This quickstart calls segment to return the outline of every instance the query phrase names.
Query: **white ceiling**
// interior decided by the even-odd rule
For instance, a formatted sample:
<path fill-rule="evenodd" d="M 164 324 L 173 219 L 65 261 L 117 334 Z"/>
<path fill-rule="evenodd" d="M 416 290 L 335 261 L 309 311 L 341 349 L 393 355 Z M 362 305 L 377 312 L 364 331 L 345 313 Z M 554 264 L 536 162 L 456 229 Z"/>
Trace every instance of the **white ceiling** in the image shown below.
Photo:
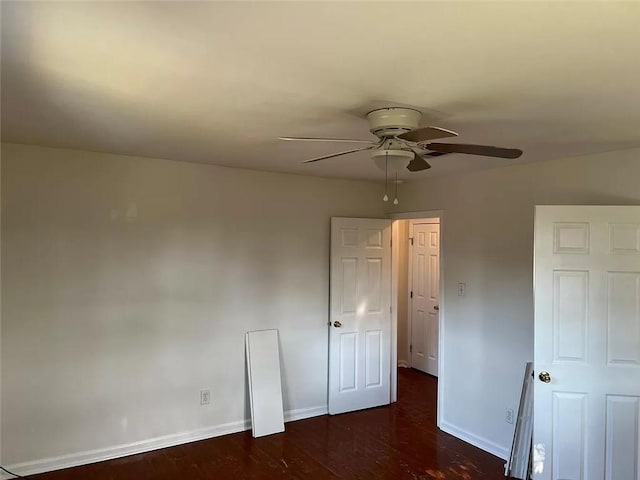
<path fill-rule="evenodd" d="M 2 2 L 2 140 L 323 176 L 378 179 L 384 178 L 365 152 L 302 166 L 303 159 L 347 149 L 352 145 L 278 142 L 277 136 L 332 136 L 370 139 L 364 114 L 376 106 L 413 105 L 425 113 L 424 124 L 434 124 L 460 132 L 459 142 L 522 148 L 526 152 L 518 161 L 452 154 L 433 159 L 431 171 L 403 175 L 405 179 L 640 146 L 640 3 L 539 3 L 403 3 L 143 2 L 139 3 L 57 2 Z"/>

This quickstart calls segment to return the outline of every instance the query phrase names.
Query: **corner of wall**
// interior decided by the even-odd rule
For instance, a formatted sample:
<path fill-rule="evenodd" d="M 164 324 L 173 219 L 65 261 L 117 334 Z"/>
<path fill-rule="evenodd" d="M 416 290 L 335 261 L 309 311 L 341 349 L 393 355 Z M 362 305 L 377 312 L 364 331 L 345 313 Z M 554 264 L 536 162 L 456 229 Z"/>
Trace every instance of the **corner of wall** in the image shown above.
<path fill-rule="evenodd" d="M 509 459 L 510 449 L 489 440 L 483 437 L 476 435 L 469 431 L 451 424 L 444 420 L 442 420 L 440 426 L 441 430 L 470 444 L 480 449 L 505 460 Z"/>

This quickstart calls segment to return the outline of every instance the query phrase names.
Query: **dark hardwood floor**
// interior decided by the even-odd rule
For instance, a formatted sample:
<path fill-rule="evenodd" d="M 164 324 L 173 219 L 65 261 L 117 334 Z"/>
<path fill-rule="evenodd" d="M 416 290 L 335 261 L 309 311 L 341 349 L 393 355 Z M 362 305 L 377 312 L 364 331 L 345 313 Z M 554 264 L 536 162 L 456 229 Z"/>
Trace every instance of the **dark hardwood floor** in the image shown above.
<path fill-rule="evenodd" d="M 286 424 L 286 432 L 253 440 L 250 432 L 239 433 L 95 464 L 31 476 L 35 480 L 155 480 L 178 479 L 192 480 L 211 479 L 329 479 L 338 478 L 431 480 L 436 479 L 493 480 L 503 479 L 503 461 L 436 429 L 436 403 L 437 379 L 413 370 L 399 369 L 399 401 L 394 405 L 335 416 L 323 416 Z"/>

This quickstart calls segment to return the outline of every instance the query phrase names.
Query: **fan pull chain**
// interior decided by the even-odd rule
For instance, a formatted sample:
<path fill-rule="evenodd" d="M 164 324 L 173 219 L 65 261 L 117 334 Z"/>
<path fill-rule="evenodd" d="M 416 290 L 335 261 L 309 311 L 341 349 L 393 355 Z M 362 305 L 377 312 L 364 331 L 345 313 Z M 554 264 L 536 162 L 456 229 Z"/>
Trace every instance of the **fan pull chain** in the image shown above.
<path fill-rule="evenodd" d="M 398 205 L 399 201 L 398 202 L 398 197 L 397 193 L 398 189 L 398 175 L 396 170 L 395 177 L 395 197 L 393 203 L 394 205 Z"/>
<path fill-rule="evenodd" d="M 388 202 L 389 198 L 387 194 L 388 176 L 388 151 L 385 155 L 385 193 L 383 199 L 384 202 Z"/>

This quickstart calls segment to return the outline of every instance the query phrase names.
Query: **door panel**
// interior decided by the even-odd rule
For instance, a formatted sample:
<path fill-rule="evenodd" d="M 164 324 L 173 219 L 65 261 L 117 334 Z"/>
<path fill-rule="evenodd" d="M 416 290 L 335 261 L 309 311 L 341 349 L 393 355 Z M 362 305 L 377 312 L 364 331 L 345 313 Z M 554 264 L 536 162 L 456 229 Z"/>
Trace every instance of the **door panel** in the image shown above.
<path fill-rule="evenodd" d="M 587 303 L 588 295 L 589 271 L 569 271 L 559 270 L 554 272 L 554 293 L 553 297 L 554 309 L 554 362 L 582 362 L 586 360 L 585 356 L 587 329 Z"/>
<path fill-rule="evenodd" d="M 357 293 L 357 277 L 358 259 L 346 257 L 340 259 L 342 275 L 342 282 L 340 290 L 341 308 L 341 313 L 344 314 L 355 313 L 356 309 Z"/>
<path fill-rule="evenodd" d="M 367 331 L 365 334 L 366 341 L 365 342 L 366 349 L 365 354 L 365 388 L 378 387 L 382 385 L 381 369 L 382 357 L 382 333 L 379 329 L 375 331 Z"/>
<path fill-rule="evenodd" d="M 553 392 L 553 443 L 556 447 L 553 453 L 554 463 L 558 479 L 583 479 L 585 463 L 585 442 L 586 428 L 585 423 L 586 395 L 577 393 Z"/>
<path fill-rule="evenodd" d="M 535 293 L 535 326 L 534 447 L 542 455 L 534 460 L 535 480 L 640 480 L 640 227 L 640 207 L 608 207 L 546 206 L 536 208 L 534 279 Z M 537 378 L 541 370 L 551 373 L 551 383 L 544 383 Z"/>
<path fill-rule="evenodd" d="M 386 404 L 390 403 L 391 321 L 391 225 L 390 220 L 346 218 L 332 218 L 331 231 L 331 286 L 329 340 L 329 413 L 334 414 Z"/>
<path fill-rule="evenodd" d="M 606 442 L 606 480 L 627 479 L 638 480 L 639 476 L 637 457 L 640 446 L 640 397 L 607 395 Z"/>
<path fill-rule="evenodd" d="M 381 306 L 382 298 L 381 298 L 383 278 L 383 267 L 381 258 L 367 258 L 367 273 L 366 294 L 368 299 L 367 306 L 367 313 L 381 313 L 382 304 Z"/>
<path fill-rule="evenodd" d="M 438 372 L 439 290 L 439 224 L 431 223 L 420 223 L 416 222 L 411 223 L 411 236 L 413 240 L 413 245 L 411 251 L 411 335 L 411 366 L 432 375 L 437 376 Z"/>
<path fill-rule="evenodd" d="M 640 273 L 609 272 L 607 284 L 609 288 L 608 297 L 609 298 L 607 316 L 608 332 L 607 341 L 608 363 L 615 364 L 640 365 Z"/>
<path fill-rule="evenodd" d="M 431 373 L 435 376 L 437 376 L 438 349 L 439 333 L 439 315 L 435 312 L 429 312 L 429 327 L 428 338 L 429 344 L 427 348 L 427 360 L 430 362 L 435 363 L 434 373 Z"/>
<path fill-rule="evenodd" d="M 340 334 L 339 339 L 340 344 L 339 375 L 340 380 L 339 385 L 339 392 L 352 391 L 356 389 L 356 384 L 357 362 L 356 356 L 357 344 L 357 338 L 356 334 L 351 332 L 352 333 L 344 333 Z"/>
<path fill-rule="evenodd" d="M 427 336 L 426 328 L 427 326 L 426 313 L 416 307 L 412 316 L 411 347 L 411 367 L 419 369 L 425 372 L 427 363 L 426 355 L 427 347 L 425 343 Z"/>

